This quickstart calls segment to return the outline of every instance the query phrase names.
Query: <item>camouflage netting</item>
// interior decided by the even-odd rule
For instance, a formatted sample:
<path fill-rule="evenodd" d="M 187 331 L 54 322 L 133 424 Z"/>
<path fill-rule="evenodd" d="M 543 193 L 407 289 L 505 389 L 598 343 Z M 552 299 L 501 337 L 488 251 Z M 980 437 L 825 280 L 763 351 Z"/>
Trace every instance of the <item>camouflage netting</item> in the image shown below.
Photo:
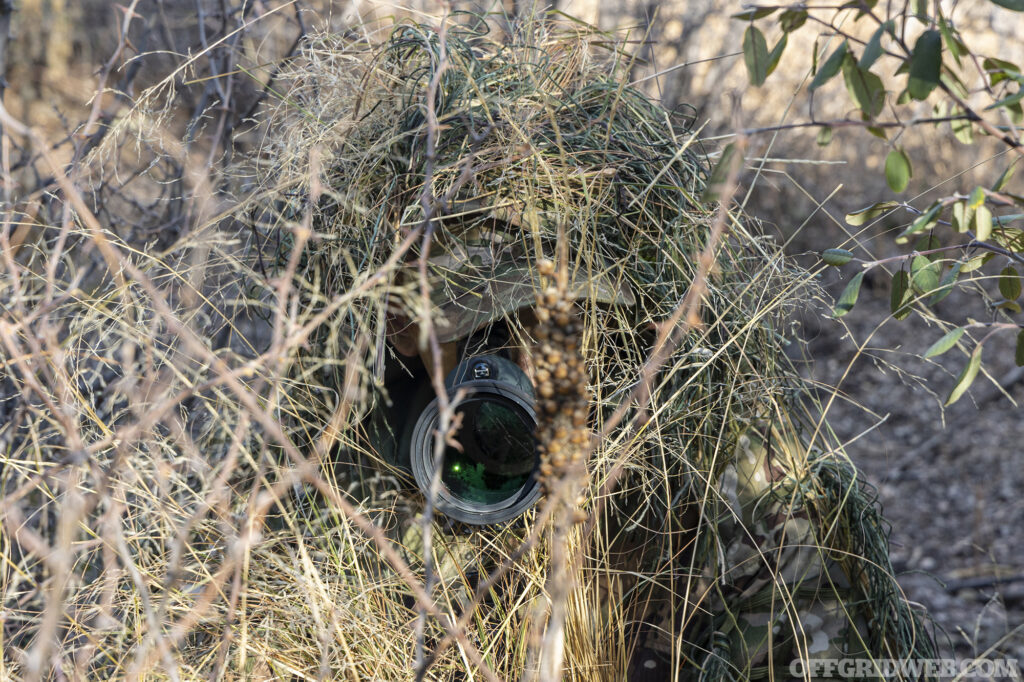
<path fill-rule="evenodd" d="M 39 319 L 24 304 L 46 300 L 43 253 L 18 283 L 0 282 L 22 327 L 10 332 L 28 347 L 38 321 L 51 315 L 63 351 L 37 367 L 5 345 L 3 389 L 13 424 L 0 430 L 3 449 L 5 642 L 19 653 L 3 660 L 16 675 L 35 666 L 39 632 L 92 677 L 303 679 L 415 679 L 414 663 L 430 662 L 425 679 L 483 678 L 468 645 L 503 679 L 519 679 L 531 655 L 548 556 L 543 543 L 522 544 L 535 528 L 535 516 L 472 532 L 434 520 L 435 609 L 418 638 L 415 592 L 351 514 L 350 504 L 372 520 L 421 582 L 423 534 L 416 531 L 423 500 L 395 453 L 380 445 L 391 396 L 382 369 L 397 358 L 391 342 L 396 319 L 445 336 L 456 333 L 436 309 L 506 255 L 527 266 L 546 256 L 573 273 L 583 325 L 580 348 L 593 384 L 595 431 L 619 405 L 630 409 L 592 455 L 586 509 L 596 521 L 574 532 L 577 584 L 567 608 L 567 678 L 621 680 L 637 649 L 656 651 L 687 679 L 739 679 L 779 672 L 818 640 L 808 596 L 846 608 L 855 627 L 826 632 L 844 648 L 892 658 L 929 653 L 930 641 L 891 580 L 884 523 L 782 354 L 787 314 L 810 299 L 808 274 L 793 268 L 751 219 L 730 213 L 696 326 L 680 340 L 645 392 L 636 390 L 653 342 L 694 281 L 718 208 L 700 203 L 709 165 L 687 112 L 668 112 L 622 81 L 630 59 L 617 38 L 577 25 L 532 24 L 505 41 L 489 36 L 477 17 L 455 17 L 443 31 L 412 23 L 312 38 L 274 86 L 275 102 L 257 113 L 263 144 L 227 185 L 245 199 L 209 208 L 201 229 L 160 250 L 134 248 L 112 233 L 106 239 L 139 269 L 101 277 L 84 292 L 71 283 Z M 835 564 L 814 586 L 790 580 L 794 565 L 760 551 L 782 526 L 799 528 L 805 554 Z M 81 549 L 44 558 L 5 535 L 24 523 L 47 542 L 79 542 Z M 446 633 L 462 615 L 466 641 L 447 646 Z M 416 263 L 427 248 L 429 291 L 421 289 Z M 511 324 L 516 345 L 532 347 L 528 325 Z M 492 589 L 479 589 L 484 573 L 507 563 Z M 760 477 L 764 494 L 746 498 L 742 482 Z M 75 418 L 47 416 L 59 404 L 75 405 Z M 118 134 L 147 136 L 144 117 Z M 83 243 L 95 238 L 84 221 L 71 231 Z M 255 322 L 229 309 L 267 318 L 263 339 Z M 68 581 L 43 582 L 54 571 Z"/>

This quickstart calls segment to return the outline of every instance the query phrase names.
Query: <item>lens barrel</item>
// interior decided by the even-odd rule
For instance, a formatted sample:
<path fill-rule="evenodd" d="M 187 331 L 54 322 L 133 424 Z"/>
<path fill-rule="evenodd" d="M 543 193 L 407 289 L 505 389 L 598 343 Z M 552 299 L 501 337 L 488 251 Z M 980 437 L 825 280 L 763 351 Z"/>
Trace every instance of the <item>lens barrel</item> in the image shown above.
<path fill-rule="evenodd" d="M 438 464 L 441 468 L 440 486 L 434 501 L 437 509 L 458 521 L 480 525 L 504 522 L 516 517 L 537 502 L 541 494 L 537 475 L 539 456 L 534 434 L 537 423 L 532 386 L 525 374 L 517 365 L 499 356 L 483 355 L 464 360 L 446 378 L 446 387 L 450 401 L 461 391 L 465 396 L 454 406 L 454 415 L 460 425 L 453 437 L 458 446 L 446 444 Z M 410 445 L 410 464 L 418 486 L 425 495 L 429 495 L 434 472 L 435 434 L 438 427 L 439 408 L 436 398 L 427 405 L 417 420 Z"/>

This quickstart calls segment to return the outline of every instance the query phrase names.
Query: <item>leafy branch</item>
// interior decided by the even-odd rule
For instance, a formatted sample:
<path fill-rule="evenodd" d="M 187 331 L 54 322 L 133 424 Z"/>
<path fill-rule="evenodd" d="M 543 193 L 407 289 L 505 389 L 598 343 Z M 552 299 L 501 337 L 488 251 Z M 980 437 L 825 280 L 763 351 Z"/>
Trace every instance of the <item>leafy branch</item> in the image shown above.
<path fill-rule="evenodd" d="M 829 266 L 861 265 L 837 300 L 834 315 L 847 315 L 856 304 L 866 272 L 898 265 L 891 277 L 891 314 L 898 321 L 916 311 L 935 320 L 943 317 L 934 307 L 958 288 L 980 295 L 993 321 L 955 325 L 924 352 L 924 357 L 935 357 L 960 344 L 967 329 L 986 327 L 988 333 L 975 344 L 946 404 L 961 398 L 980 371 L 982 347 L 996 333 L 1017 330 L 1016 363 L 1024 366 L 1024 324 L 1021 320 L 1021 267 L 1024 263 L 1024 197 L 1008 187 L 1024 153 L 1020 132 L 1024 119 L 1024 71 L 1000 55 L 980 56 L 969 46 L 967 38 L 939 3 L 911 2 L 898 8 L 872 0 L 855 0 L 835 3 L 750 6 L 733 17 L 748 23 L 743 37 L 743 54 L 751 85 L 762 86 L 783 59 L 791 34 L 807 26 L 821 30 L 813 45 L 808 121 L 744 131 L 748 135 L 791 129 L 818 129 L 818 144 L 831 144 L 834 129 L 861 127 L 890 144 L 884 167 L 886 184 L 895 195 L 907 191 L 913 177 L 913 159 L 897 142 L 905 129 L 947 125 L 961 144 L 972 145 L 976 135 L 992 137 L 1004 145 L 1013 158 L 994 184 L 944 196 L 921 208 L 887 198 L 846 216 L 849 225 L 866 227 L 895 218 L 900 208 L 914 215 L 893 238 L 898 246 L 916 240 L 909 253 L 867 261 L 840 247 L 822 251 L 822 261 Z M 815 93 L 841 76 L 847 95 L 861 116 L 821 121 L 814 114 Z M 1012 12 L 1024 12 L 1024 0 L 990 0 L 993 4 Z M 775 22 L 781 35 L 771 47 L 761 27 Z M 860 29 L 865 23 L 874 28 L 868 39 Z M 918 110 L 921 103 L 931 104 L 930 116 Z M 835 45 L 830 51 L 818 49 L 822 40 Z M 894 72 L 897 77 L 886 79 L 880 74 Z M 885 110 L 893 116 L 879 120 Z"/>

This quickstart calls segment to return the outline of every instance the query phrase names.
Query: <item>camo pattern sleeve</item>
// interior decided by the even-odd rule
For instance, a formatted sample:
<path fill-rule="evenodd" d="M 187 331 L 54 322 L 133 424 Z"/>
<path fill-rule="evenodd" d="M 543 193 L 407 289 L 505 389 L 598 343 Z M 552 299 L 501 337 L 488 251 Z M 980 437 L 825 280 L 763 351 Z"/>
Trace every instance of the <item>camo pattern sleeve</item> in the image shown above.
<path fill-rule="evenodd" d="M 933 654 L 933 646 L 919 619 L 901 596 L 888 559 L 887 532 L 876 505 L 841 452 L 824 453 L 807 446 L 799 429 L 788 417 L 746 426 L 737 437 L 733 460 L 723 471 L 717 484 L 721 503 L 716 536 L 722 540 L 718 565 L 706 567 L 714 635 L 699 678 L 704 679 L 792 679 L 795 672 L 815 668 L 793 662 L 817 659 L 864 658 L 886 659 Z"/>

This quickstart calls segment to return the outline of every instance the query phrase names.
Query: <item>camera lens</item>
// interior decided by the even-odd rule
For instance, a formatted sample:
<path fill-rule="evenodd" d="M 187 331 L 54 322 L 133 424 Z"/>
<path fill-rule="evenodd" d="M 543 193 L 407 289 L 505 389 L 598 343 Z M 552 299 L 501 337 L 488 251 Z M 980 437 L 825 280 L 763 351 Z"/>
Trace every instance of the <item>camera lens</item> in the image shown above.
<path fill-rule="evenodd" d="M 444 452 L 442 482 L 452 495 L 472 503 L 495 504 L 513 497 L 527 482 L 534 468 L 535 451 L 534 426 L 529 417 L 519 406 L 485 398 L 466 401 L 455 411 L 462 426 L 453 438 L 461 447 L 447 446 Z"/>
<path fill-rule="evenodd" d="M 459 400 L 454 406 L 453 424 L 457 425 L 439 460 L 435 462 L 435 445 L 439 419 L 439 410 L 436 398 L 421 413 L 415 425 L 410 445 L 410 464 L 418 485 L 425 495 L 430 496 L 435 467 L 440 466 L 440 487 L 433 500 L 437 509 L 456 520 L 474 524 L 498 523 L 514 518 L 537 502 L 541 493 L 537 475 L 539 456 L 534 434 L 537 423 L 531 384 L 520 368 L 506 359 L 494 356 L 478 356 L 463 362 L 450 374 L 446 382 L 449 400 Z"/>

